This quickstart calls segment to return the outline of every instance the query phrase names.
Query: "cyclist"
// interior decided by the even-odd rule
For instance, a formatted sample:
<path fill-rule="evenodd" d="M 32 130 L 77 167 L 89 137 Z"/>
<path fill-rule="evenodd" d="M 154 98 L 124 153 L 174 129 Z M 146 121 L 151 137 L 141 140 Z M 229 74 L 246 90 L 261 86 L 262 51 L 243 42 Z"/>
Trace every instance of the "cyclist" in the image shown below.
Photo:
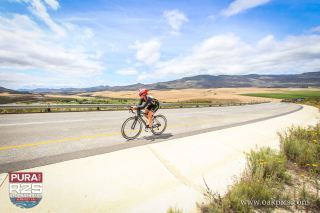
<path fill-rule="evenodd" d="M 148 95 L 149 90 L 145 89 L 147 88 L 141 88 L 143 89 L 139 89 L 140 102 L 139 103 L 137 106 L 133 106 L 130 108 L 137 109 L 139 112 L 141 109 L 145 109 L 144 114 L 144 115 L 148 120 L 148 124 L 146 128 L 147 131 L 147 128 L 151 128 L 152 126 L 152 121 L 154 113 L 158 110 L 160 105 L 158 100 L 153 97 L 150 95 Z"/>

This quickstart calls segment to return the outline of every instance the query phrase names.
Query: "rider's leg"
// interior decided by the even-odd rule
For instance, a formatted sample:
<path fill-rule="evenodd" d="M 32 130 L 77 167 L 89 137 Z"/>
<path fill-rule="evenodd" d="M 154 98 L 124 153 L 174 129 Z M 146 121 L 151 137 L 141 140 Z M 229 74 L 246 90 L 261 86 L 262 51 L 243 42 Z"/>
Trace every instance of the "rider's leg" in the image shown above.
<path fill-rule="evenodd" d="M 144 115 L 148 120 L 148 115 L 150 110 L 146 109 L 145 108 Z"/>
<path fill-rule="evenodd" d="M 153 112 L 150 110 L 148 114 L 149 128 L 153 127 L 152 126 L 152 122 L 153 123 L 152 121 L 153 117 Z"/>
<path fill-rule="evenodd" d="M 145 109 L 144 114 L 144 115 L 148 121 L 147 125 L 149 128 L 149 115 L 148 117 L 150 110 L 149 109 Z"/>

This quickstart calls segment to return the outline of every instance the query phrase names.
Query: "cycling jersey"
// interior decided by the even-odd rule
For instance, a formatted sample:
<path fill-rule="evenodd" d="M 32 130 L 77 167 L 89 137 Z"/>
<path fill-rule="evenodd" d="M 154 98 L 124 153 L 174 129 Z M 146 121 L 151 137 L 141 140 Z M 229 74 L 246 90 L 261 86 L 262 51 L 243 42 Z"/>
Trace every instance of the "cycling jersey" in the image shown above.
<path fill-rule="evenodd" d="M 146 108 L 149 110 L 153 111 L 154 112 L 158 110 L 159 106 L 159 101 L 151 96 L 150 95 L 146 95 L 146 101 L 144 98 L 140 99 L 140 101 L 138 105 L 137 104 L 137 109 L 140 110 Z"/>

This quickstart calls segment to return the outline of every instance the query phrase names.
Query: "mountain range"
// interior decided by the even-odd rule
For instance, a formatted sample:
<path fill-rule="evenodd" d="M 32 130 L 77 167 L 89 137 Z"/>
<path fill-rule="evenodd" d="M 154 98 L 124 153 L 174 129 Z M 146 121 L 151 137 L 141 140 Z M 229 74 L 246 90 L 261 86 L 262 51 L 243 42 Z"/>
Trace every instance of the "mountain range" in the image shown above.
<path fill-rule="evenodd" d="M 320 87 L 320 71 L 318 72 L 310 72 L 299 74 L 273 75 L 260 75 L 256 74 L 242 75 L 199 75 L 190 77 L 186 77 L 179 79 L 170 81 L 147 84 L 143 84 L 139 83 L 125 86 L 101 86 L 85 88 L 64 88 L 58 89 L 42 88 L 27 90 L 19 90 L 35 93 L 65 93 L 70 94 L 101 91 L 114 91 L 137 90 L 140 88 L 145 87 L 152 90 L 183 89 L 192 88 L 223 88 L 246 87 L 278 88 L 286 88 L 290 87 L 297 88 Z"/>
<path fill-rule="evenodd" d="M 3 87 L 0 86 L 0 93 L 4 93 L 17 94 L 27 94 L 30 92 L 26 91 L 19 91 L 10 89 Z"/>

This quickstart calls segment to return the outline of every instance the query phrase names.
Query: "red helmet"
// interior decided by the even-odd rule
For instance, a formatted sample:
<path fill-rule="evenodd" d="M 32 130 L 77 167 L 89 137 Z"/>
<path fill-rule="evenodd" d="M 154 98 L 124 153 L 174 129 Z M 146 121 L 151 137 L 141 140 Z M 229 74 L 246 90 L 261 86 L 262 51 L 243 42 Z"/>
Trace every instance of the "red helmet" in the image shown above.
<path fill-rule="evenodd" d="M 139 89 L 139 96 L 143 95 L 147 95 L 149 90 L 145 89 L 147 88 L 141 88 L 143 89 Z"/>

